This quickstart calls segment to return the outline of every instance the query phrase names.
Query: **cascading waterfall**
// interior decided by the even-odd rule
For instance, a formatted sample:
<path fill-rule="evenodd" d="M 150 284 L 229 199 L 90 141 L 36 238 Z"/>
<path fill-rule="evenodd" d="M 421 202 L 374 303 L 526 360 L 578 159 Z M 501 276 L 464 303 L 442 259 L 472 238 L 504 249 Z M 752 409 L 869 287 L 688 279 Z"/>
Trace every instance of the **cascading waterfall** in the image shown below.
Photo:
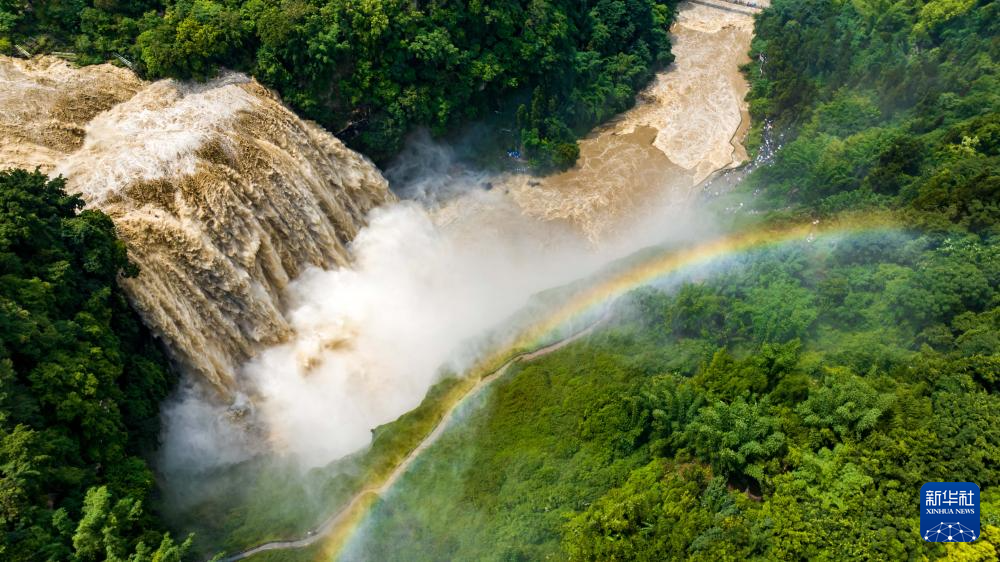
<path fill-rule="evenodd" d="M 106 64 L 76 69 L 57 59 L 45 57 L 27 61 L 0 56 L 0 167 L 39 167 L 44 173 L 65 175 L 69 191 L 81 194 L 87 203 L 111 216 L 141 274 L 121 281 L 149 327 L 163 340 L 175 360 L 188 372 L 210 383 L 226 398 L 236 393 L 238 368 L 262 348 L 285 340 L 291 332 L 282 303 L 285 286 L 307 267 L 332 268 L 348 263 L 347 245 L 363 225 L 369 210 L 394 198 L 377 167 L 316 125 L 298 118 L 264 87 L 243 75 L 231 73 L 204 84 L 183 84 L 169 80 L 146 83 L 127 71 Z"/>

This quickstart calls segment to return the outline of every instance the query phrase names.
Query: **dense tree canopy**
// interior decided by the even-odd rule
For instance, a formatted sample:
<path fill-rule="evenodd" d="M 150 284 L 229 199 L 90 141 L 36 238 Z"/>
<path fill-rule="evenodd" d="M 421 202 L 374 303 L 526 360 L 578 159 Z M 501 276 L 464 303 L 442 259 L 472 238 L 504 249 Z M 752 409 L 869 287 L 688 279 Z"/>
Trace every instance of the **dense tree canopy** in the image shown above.
<path fill-rule="evenodd" d="M 910 559 L 924 556 L 976 560 L 996 559 L 1000 550 L 996 493 L 1000 448 L 994 436 L 1000 434 L 995 380 L 1000 354 L 996 320 L 1000 301 L 1000 147 L 996 135 L 1000 122 L 1000 8 L 995 1 L 941 0 L 914 2 L 776 0 L 759 18 L 749 73 L 756 140 L 783 144 L 771 160 L 755 172 L 743 190 L 755 211 L 774 217 L 817 217 L 869 209 L 894 209 L 924 235 L 908 241 L 875 234 L 846 240 L 821 260 L 805 249 L 756 261 L 741 274 L 682 288 L 657 306 L 655 293 L 636 296 L 641 318 L 661 319 L 673 339 L 665 345 L 684 350 L 723 346 L 694 369 L 690 380 L 674 379 L 677 390 L 661 394 L 656 422 L 669 430 L 653 430 L 654 453 L 662 456 L 581 512 L 563 530 L 564 550 L 578 560 L 645 559 L 660 551 L 704 559 Z M 984 490 L 984 534 L 977 544 L 942 547 L 924 543 L 917 534 L 916 494 L 923 481 L 976 481 Z M 720 504 L 710 487 L 721 475 L 730 489 L 743 490 L 748 475 L 761 487 Z M 682 548 L 650 544 L 662 520 L 683 537 Z M 702 502 L 645 502 L 665 487 L 695 495 Z M 709 478 L 685 465 L 692 459 L 712 469 Z M 674 407 L 682 388 L 694 410 Z"/>
<path fill-rule="evenodd" d="M 108 216 L 94 210 L 81 210 L 82 200 L 63 191 L 64 181 L 24 170 L 0 171 L 0 558 L 7 560 L 123 560 L 134 554 L 134 560 L 176 560 L 185 549 L 157 530 L 157 524 L 144 509 L 154 485 L 153 475 L 140 455 L 155 448 L 158 432 L 158 407 L 174 381 L 158 348 L 141 325 L 117 285 L 117 276 L 137 274 Z"/>
<path fill-rule="evenodd" d="M 1000 6 L 995 2 L 941 0 L 905 2 L 807 0 L 802 2 L 778 1 L 759 18 L 752 53 L 757 60 L 746 68 L 752 83 L 750 101 L 758 143 L 767 123 L 788 135 L 771 164 L 754 175 L 754 187 L 764 188 L 765 196 L 755 204 L 760 208 L 792 207 L 814 213 L 887 206 L 907 208 L 915 224 L 934 229 L 963 228 L 989 237 L 1000 232 L 1000 42 Z"/>

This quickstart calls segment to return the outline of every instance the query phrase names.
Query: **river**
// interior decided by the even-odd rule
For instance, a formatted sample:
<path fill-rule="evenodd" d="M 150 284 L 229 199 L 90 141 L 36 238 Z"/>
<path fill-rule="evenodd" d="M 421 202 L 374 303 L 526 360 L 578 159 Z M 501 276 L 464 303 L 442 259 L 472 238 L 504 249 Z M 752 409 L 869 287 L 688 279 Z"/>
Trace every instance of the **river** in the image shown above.
<path fill-rule="evenodd" d="M 652 83 L 640 94 L 635 107 L 597 129 L 580 142 L 580 158 L 578 164 L 566 172 L 543 178 L 514 174 L 495 182 L 516 204 L 517 210 L 533 218 L 570 223 L 595 243 L 624 232 L 644 214 L 655 214 L 665 205 L 688 205 L 702 182 L 717 171 L 737 166 L 748 159 L 743 141 L 750 122 L 744 98 L 749 88 L 739 68 L 749 60 L 747 53 L 753 30 L 752 10 L 718 0 L 680 3 L 671 31 L 672 49 L 676 61 L 657 75 Z M 470 215 L 462 202 L 456 202 L 457 209 L 443 211 L 449 221 L 456 214 Z"/>
<path fill-rule="evenodd" d="M 666 240 L 682 242 L 710 235 L 714 227 L 693 205 L 709 177 L 747 161 L 743 140 L 749 124 L 742 73 L 753 28 L 752 10 L 721 0 L 681 2 L 671 32 L 675 60 L 641 92 L 634 107 L 581 140 L 579 163 L 568 171 L 546 177 L 466 171 L 453 175 L 447 147 L 417 140 L 414 146 L 445 155 L 436 169 L 422 153 L 400 159 L 433 187 L 394 184 L 402 194 L 437 192 L 437 196 L 397 203 L 376 167 L 312 123 L 303 122 L 251 78 L 229 72 L 205 84 L 141 81 L 125 69 L 104 65 L 78 68 L 50 57 L 26 61 L 0 56 L 0 162 L 67 175 L 69 188 L 111 216 L 143 273 L 123 283 L 147 324 L 162 339 L 187 376 L 181 392 L 164 407 L 164 444 L 158 464 L 167 516 L 178 526 L 213 526 L 220 536 L 256 537 L 279 525 L 247 528 L 236 517 L 208 518 L 205 513 L 245 513 L 249 508 L 217 484 L 246 489 L 247 503 L 268 495 L 259 467 L 272 458 L 305 472 L 366 449 L 376 428 L 415 408 L 444 371 L 463 373 L 489 352 L 516 339 L 537 294 L 587 277 L 611 261 Z M 317 494 L 313 510 L 329 514 L 337 509 Z M 361 488 L 386 491 L 395 479 Z M 385 472 L 400 475 L 408 464 Z M 282 511 L 270 504 L 256 511 Z"/>

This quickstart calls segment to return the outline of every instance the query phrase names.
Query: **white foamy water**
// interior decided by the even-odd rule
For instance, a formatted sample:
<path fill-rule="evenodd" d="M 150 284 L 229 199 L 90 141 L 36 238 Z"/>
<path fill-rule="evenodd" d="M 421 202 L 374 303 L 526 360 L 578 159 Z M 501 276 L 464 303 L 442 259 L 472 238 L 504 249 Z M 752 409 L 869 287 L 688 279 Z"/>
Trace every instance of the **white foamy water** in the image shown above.
<path fill-rule="evenodd" d="M 596 242 L 628 231 L 636 220 L 649 220 L 667 200 L 676 205 L 688 205 L 696 187 L 714 171 L 738 165 L 748 157 L 741 144 L 749 119 L 744 98 L 749 88 L 738 68 L 745 62 L 753 29 L 751 14 L 720 1 L 721 8 L 709 4 L 717 0 L 681 3 L 670 34 L 675 62 L 640 93 L 636 106 L 611 122 L 599 128 L 580 143 L 581 160 L 572 170 L 539 180 L 528 177 L 511 177 L 503 182 L 526 213 L 544 220 L 565 220 L 575 225 Z"/>
<path fill-rule="evenodd" d="M 349 263 L 346 246 L 363 225 L 368 210 L 393 199 L 382 175 L 369 161 L 314 124 L 300 120 L 257 82 L 232 72 L 203 84 L 182 84 L 172 80 L 144 83 L 128 71 L 104 65 L 76 68 L 51 57 L 25 61 L 0 56 L 0 166 L 40 167 L 45 173 L 65 175 L 68 191 L 81 194 L 89 206 L 100 208 L 112 218 L 141 274 L 121 283 L 144 320 L 187 374 L 200 380 L 221 403 L 233 399 L 243 388 L 237 377 L 240 366 L 264 348 L 284 341 L 291 335 L 282 300 L 288 283 L 308 267 L 335 268 Z"/>

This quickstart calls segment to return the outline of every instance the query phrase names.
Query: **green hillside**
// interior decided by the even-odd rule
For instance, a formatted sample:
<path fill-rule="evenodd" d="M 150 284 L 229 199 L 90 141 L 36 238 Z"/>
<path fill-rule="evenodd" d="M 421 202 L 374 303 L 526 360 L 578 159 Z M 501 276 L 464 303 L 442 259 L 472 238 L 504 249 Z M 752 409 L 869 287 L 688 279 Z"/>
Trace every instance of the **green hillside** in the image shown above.
<path fill-rule="evenodd" d="M 179 560 L 187 545 L 177 546 L 147 509 L 155 487 L 153 474 L 143 459 L 156 448 L 159 429 L 159 405 L 176 382 L 161 353 L 132 310 L 117 283 L 118 275 L 136 275 L 136 267 L 127 260 L 124 244 L 117 239 L 111 219 L 98 211 L 84 210 L 81 198 L 65 195 L 63 179 L 50 180 L 38 172 L 0 171 L 0 560 L 130 560 L 134 562 Z"/>
<path fill-rule="evenodd" d="M 898 229 L 779 244 L 711 263 L 704 271 L 630 293 L 605 327 L 560 350 L 517 367 L 461 409 L 454 425 L 375 506 L 343 554 L 346 560 L 810 560 L 997 559 L 1000 555 L 1000 51 L 1000 4 L 994 0 L 777 0 L 760 15 L 746 75 L 750 83 L 751 146 L 764 159 L 735 191 L 703 202 L 732 231 L 878 212 L 896 218 Z M 223 66 L 251 72 L 295 107 L 382 162 L 393 157 L 408 133 L 420 127 L 455 136 L 473 122 L 488 130 L 470 150 L 489 154 L 520 146 L 537 169 L 563 168 L 577 159 L 576 138 L 629 105 L 655 69 L 671 60 L 666 32 L 674 3 L 632 0 L 443 3 L 371 0 L 0 1 L 0 49 L 72 50 L 82 64 L 124 54 L 144 75 L 206 79 Z M 190 543 L 172 539 L 151 509 L 159 498 L 147 459 L 157 446 L 159 405 L 176 382 L 160 351 L 124 298 L 116 280 L 136 273 L 109 218 L 64 193 L 64 181 L 20 169 L 0 173 L 0 560 L 195 560 Z M 196 504 L 204 552 L 298 535 L 342 500 L 398 463 L 465 387 L 450 378 L 434 388 L 421 408 L 375 431 L 373 449 L 346 460 L 353 472 L 331 465 L 290 484 L 281 470 L 248 486 L 226 473 L 211 483 L 234 505 Z M 917 493 L 926 481 L 975 481 L 983 491 L 983 535 L 972 544 L 927 543 L 920 538 Z M 314 553 L 268 552 L 275 561 Z"/>

